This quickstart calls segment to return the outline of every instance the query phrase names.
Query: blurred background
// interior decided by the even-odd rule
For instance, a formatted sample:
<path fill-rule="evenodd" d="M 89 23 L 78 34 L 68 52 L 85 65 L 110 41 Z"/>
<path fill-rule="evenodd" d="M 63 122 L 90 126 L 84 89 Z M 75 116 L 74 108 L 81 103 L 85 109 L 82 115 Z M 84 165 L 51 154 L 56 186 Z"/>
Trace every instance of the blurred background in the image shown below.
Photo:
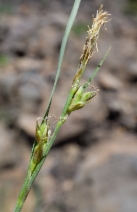
<path fill-rule="evenodd" d="M 85 41 L 87 25 L 91 26 L 92 16 L 102 3 L 112 17 L 112 21 L 106 24 L 107 31 L 102 27 L 98 45 L 99 52 L 94 54 L 87 67 L 82 80 L 84 82 L 91 74 L 108 48 L 112 47 L 110 52 L 100 71 L 97 75 L 92 84 L 100 89 L 98 97 L 84 108 L 72 114 L 62 128 L 55 143 L 46 160 L 44 165 L 37 178 L 22 211 L 29 212 L 137 212 L 137 206 L 137 83 L 137 0 L 117 0 L 113 1 L 103 0 L 83 0 L 69 38 L 61 73 L 53 101 L 50 121 L 53 129 L 60 115 L 68 94 Z M 38 0 L 16 1 L 0 0 L 0 212 L 12 212 L 26 173 L 32 145 L 34 140 L 36 119 L 44 114 L 55 77 L 60 46 L 66 24 L 73 4 L 73 0 Z"/>

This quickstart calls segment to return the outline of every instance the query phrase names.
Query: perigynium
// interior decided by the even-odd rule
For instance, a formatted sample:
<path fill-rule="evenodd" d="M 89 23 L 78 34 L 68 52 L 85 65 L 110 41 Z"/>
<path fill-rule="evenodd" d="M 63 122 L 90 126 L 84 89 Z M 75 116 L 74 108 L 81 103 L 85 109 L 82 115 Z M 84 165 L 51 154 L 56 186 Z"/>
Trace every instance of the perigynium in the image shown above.
<path fill-rule="evenodd" d="M 52 98 L 55 90 L 59 75 L 63 58 L 64 53 L 68 37 L 70 31 L 76 15 L 80 4 L 80 0 L 75 0 L 66 29 L 62 42 L 59 59 L 56 77 L 55 80 L 48 104 L 47 109 L 43 117 L 40 120 L 40 124 L 37 119 L 36 123 L 36 130 L 35 141 L 32 150 L 26 178 L 18 198 L 17 201 L 14 212 L 20 212 L 26 199 L 29 192 L 33 183 L 41 168 L 48 154 L 50 149 L 52 146 L 61 127 L 66 120 L 73 111 L 78 110 L 82 108 L 92 100 L 98 93 L 98 89 L 91 91 L 85 92 L 86 88 L 90 85 L 91 82 L 103 63 L 110 49 L 106 53 L 102 60 L 94 71 L 89 78 L 86 83 L 80 85 L 80 80 L 89 60 L 95 51 L 98 51 L 97 44 L 101 27 L 103 25 L 109 21 L 108 16 L 109 16 L 108 12 L 104 11 L 102 4 L 97 12 L 96 17 L 93 17 L 91 29 L 90 26 L 87 32 L 87 36 L 82 53 L 80 57 L 79 62 L 76 73 L 72 81 L 72 85 L 69 92 L 64 108 L 60 117 L 56 125 L 52 135 L 51 136 L 50 124 L 48 118 L 50 107 L 52 102 Z"/>

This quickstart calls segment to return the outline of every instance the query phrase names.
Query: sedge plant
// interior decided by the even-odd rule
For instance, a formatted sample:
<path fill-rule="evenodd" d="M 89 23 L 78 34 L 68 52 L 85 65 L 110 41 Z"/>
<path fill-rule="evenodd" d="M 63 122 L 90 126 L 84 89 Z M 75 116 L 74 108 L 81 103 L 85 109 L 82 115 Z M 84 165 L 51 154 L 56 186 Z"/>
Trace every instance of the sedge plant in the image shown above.
<path fill-rule="evenodd" d="M 91 28 L 88 29 L 87 34 L 88 34 L 85 43 L 82 54 L 81 54 L 78 65 L 76 73 L 73 79 L 72 84 L 63 110 L 59 119 L 55 127 L 52 136 L 51 134 L 50 125 L 48 117 L 53 96 L 59 76 L 62 62 L 67 41 L 71 28 L 78 10 L 81 0 L 75 0 L 69 19 L 64 36 L 62 42 L 59 59 L 56 77 L 55 80 L 46 111 L 43 117 L 36 120 L 36 132 L 35 139 L 32 150 L 26 178 L 20 193 L 15 207 L 14 212 L 20 212 L 27 197 L 32 185 L 40 170 L 54 142 L 61 127 L 68 118 L 73 111 L 78 110 L 82 108 L 92 100 L 98 93 L 98 89 L 91 91 L 86 92 L 86 89 L 90 84 L 93 79 L 102 65 L 110 49 L 108 50 L 99 64 L 87 81 L 87 82 L 81 85 L 80 82 L 81 78 L 89 60 L 93 54 L 97 49 L 97 43 L 99 36 L 100 30 L 102 25 L 109 21 L 108 19 L 109 13 L 103 10 L 103 6 L 101 5 L 95 17 L 93 17 L 92 24 Z"/>

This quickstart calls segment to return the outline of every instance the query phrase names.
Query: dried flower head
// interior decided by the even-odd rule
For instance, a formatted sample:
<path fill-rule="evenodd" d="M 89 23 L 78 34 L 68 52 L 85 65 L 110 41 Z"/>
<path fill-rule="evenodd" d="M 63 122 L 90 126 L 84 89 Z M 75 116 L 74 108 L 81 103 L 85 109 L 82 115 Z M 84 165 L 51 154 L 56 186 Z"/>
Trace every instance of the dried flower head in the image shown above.
<path fill-rule="evenodd" d="M 86 66 L 89 60 L 95 51 L 94 49 L 95 45 L 98 52 L 97 43 L 97 42 L 99 35 L 100 30 L 102 25 L 109 21 L 108 17 L 110 14 L 102 9 L 103 7 L 103 5 L 102 4 L 97 12 L 95 19 L 93 16 L 93 21 L 91 29 L 90 26 L 88 32 L 87 30 L 88 36 L 85 43 L 82 54 L 81 54 L 78 66 L 78 70 L 75 76 L 73 81 L 73 85 L 77 82 L 79 81 Z"/>
<path fill-rule="evenodd" d="M 79 66 L 80 65 L 84 62 L 84 64 L 87 64 L 90 58 L 94 52 L 94 50 L 95 44 L 97 48 L 97 40 L 99 36 L 99 32 L 102 25 L 103 25 L 110 20 L 107 19 L 110 14 L 102 9 L 103 7 L 103 5 L 101 5 L 99 10 L 98 10 L 95 19 L 93 16 L 93 21 L 91 29 L 89 26 L 88 34 L 88 38 L 87 36 L 86 41 L 84 47 L 83 52 L 80 58 L 80 62 Z"/>

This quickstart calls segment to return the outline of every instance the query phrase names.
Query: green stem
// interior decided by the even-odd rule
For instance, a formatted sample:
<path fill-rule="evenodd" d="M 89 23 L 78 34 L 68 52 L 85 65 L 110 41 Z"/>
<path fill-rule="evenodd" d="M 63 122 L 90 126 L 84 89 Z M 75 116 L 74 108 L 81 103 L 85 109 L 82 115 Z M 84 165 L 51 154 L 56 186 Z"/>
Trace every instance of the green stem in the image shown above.
<path fill-rule="evenodd" d="M 17 200 L 17 204 L 16 204 L 14 212 L 20 212 L 26 199 L 29 192 L 28 189 L 29 178 L 27 174 L 25 181 L 23 185 L 20 193 Z"/>
<path fill-rule="evenodd" d="M 71 89 L 65 105 L 63 111 L 61 115 L 61 117 L 56 126 L 53 134 L 49 142 L 47 143 L 45 152 L 43 157 L 39 163 L 36 167 L 32 175 L 30 177 L 29 173 L 29 169 L 28 168 L 28 173 L 24 183 L 21 191 L 18 198 L 16 206 L 14 212 L 20 212 L 27 197 L 33 183 L 41 168 L 53 144 L 60 129 L 65 120 L 64 119 L 67 114 L 67 110 L 73 97 L 73 93 Z"/>

